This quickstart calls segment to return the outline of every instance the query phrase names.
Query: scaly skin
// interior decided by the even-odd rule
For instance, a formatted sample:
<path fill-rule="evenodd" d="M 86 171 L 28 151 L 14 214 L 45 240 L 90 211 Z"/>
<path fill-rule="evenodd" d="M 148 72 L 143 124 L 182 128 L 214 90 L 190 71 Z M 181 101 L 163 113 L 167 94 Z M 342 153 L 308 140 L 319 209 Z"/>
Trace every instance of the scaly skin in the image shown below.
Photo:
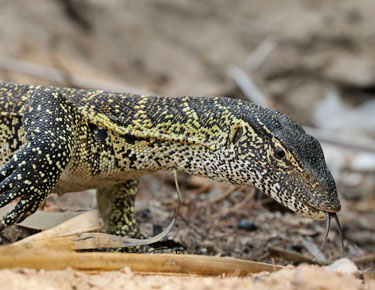
<path fill-rule="evenodd" d="M 123 236 L 140 237 L 133 215 L 133 207 L 137 189 L 137 176 L 160 170 L 177 170 L 210 178 L 221 182 L 240 185 L 253 184 L 265 193 L 297 213 L 317 219 L 325 219 L 325 212 L 337 212 L 340 208 L 335 183 L 326 165 L 319 142 L 305 133 L 301 126 L 288 116 L 273 110 L 264 108 L 245 101 L 219 97 L 180 97 L 142 96 L 119 93 L 4 83 L 0 83 L 0 207 L 4 206 L 17 197 L 21 198 L 14 210 L 5 216 L 1 223 L 3 227 L 19 222 L 36 211 L 48 194 L 52 192 L 61 193 L 97 188 L 99 209 L 107 226 L 108 232 Z"/>

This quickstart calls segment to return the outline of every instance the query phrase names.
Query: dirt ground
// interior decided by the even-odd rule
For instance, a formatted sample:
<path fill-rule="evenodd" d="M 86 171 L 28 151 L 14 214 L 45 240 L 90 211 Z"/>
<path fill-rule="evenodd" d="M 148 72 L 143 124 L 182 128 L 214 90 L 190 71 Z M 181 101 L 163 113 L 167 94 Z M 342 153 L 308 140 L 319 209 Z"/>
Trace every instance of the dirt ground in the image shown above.
<path fill-rule="evenodd" d="M 320 289 L 333 290 L 337 289 L 346 290 L 370 290 L 375 288 L 375 280 L 368 281 L 364 284 L 352 275 L 327 272 L 323 269 L 315 266 L 302 265 L 296 268 L 292 266 L 272 274 L 264 272 L 247 277 L 194 277 L 162 276 L 145 276 L 135 275 L 128 269 L 124 269 L 120 271 L 88 275 L 84 273 L 68 269 L 64 271 L 58 271 L 38 272 L 34 270 L 27 269 L 15 270 L 4 270 L 0 271 L 0 277 L 4 282 L 1 289 L 59 289 L 63 290 L 68 289 L 84 290 L 88 289 L 92 290 L 101 289 L 162 289 L 166 290 L 171 289 L 202 289 L 206 290 L 215 289 L 247 289 L 256 290 L 267 289 L 272 290 L 283 289 L 287 290 L 304 289 Z"/>
<path fill-rule="evenodd" d="M 55 0 L 14 1 L 0 0 L 0 80 L 125 91 L 145 92 L 166 95 L 223 95 L 240 98 L 250 98 L 258 91 L 264 96 L 266 105 L 287 113 L 309 129 L 321 142 L 330 168 L 336 180 L 343 208 L 339 215 L 345 238 L 345 255 L 355 262 L 361 271 L 375 271 L 375 260 L 361 258 L 375 253 L 375 20 L 375 2 L 371 0 L 315 1 L 307 0 L 235 1 L 141 0 L 137 1 Z M 181 174 L 179 174 L 183 197 L 179 218 L 170 236 L 185 246 L 190 253 L 225 256 L 286 265 L 298 265 L 311 259 L 323 240 L 325 224 L 297 216 L 251 187 L 235 187 Z M 29 289 L 33 285 L 50 285 L 44 289 L 103 289 L 108 282 L 114 288 L 185 289 L 189 287 L 245 289 L 339 289 L 370 289 L 370 284 L 361 284 L 360 279 L 350 276 L 347 285 L 333 274 L 328 275 L 322 268 L 301 266 L 296 269 L 289 268 L 269 276 L 256 276 L 248 278 L 138 277 L 127 270 L 97 275 L 87 275 L 73 270 L 44 272 L 25 269 L 0 271 L 0 277 L 13 277 L 5 289 Z M 173 177 L 165 172 L 142 177 L 137 206 L 137 218 L 142 224 L 143 231 L 151 235 L 170 221 L 176 201 Z M 54 195 L 47 200 L 45 211 L 74 211 L 95 208 L 96 202 L 92 192 L 65 195 L 59 199 Z M 322 265 L 342 257 L 337 229 L 334 225 L 320 259 Z M 9 243 L 29 233 L 21 230 L 19 236 L 0 235 L 0 244 Z M 324 286 L 315 284 L 318 278 L 328 283 Z"/>

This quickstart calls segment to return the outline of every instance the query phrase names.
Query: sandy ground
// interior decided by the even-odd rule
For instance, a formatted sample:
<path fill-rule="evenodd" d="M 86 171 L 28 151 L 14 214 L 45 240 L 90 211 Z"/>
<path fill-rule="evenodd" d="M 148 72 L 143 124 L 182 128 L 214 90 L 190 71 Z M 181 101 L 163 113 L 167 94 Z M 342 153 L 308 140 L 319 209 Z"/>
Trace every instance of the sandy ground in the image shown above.
<path fill-rule="evenodd" d="M 287 290 L 304 289 L 309 290 L 317 289 L 334 290 L 338 289 L 345 290 L 367 290 L 374 289 L 375 285 L 375 280 L 371 280 L 364 282 L 357 278 L 351 274 L 342 274 L 329 272 L 317 266 L 302 265 L 295 268 L 291 266 L 272 274 L 265 272 L 254 275 L 250 277 L 192 277 L 170 276 L 143 276 L 135 275 L 128 269 L 124 269 L 120 271 L 95 274 L 87 274 L 69 269 L 62 271 L 37 271 L 28 269 L 10 270 L 4 270 L 0 271 L 0 277 L 3 281 L 0 289 L 16 290 L 29 289 L 54 289 L 58 290 L 71 289 L 81 290 L 110 289 L 200 289 L 208 290 L 211 289 L 249 289 L 253 290 L 268 289 L 272 290 L 281 289 Z"/>

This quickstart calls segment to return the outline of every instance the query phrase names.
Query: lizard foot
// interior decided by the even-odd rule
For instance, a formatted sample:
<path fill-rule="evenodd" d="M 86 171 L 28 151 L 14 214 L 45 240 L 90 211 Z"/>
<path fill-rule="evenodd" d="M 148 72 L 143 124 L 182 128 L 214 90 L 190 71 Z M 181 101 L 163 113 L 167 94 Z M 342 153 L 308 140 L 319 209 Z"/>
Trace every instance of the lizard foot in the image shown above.
<path fill-rule="evenodd" d="M 41 149 L 37 146 L 32 146 L 32 143 L 28 143 L 11 158 L 0 170 L 0 207 L 4 206 L 19 197 L 20 199 L 14 209 L 6 215 L 0 223 L 0 230 L 3 228 L 16 222 L 20 222 L 37 210 L 57 181 L 54 176 L 48 176 L 42 172 L 53 172 L 48 170 L 54 167 L 45 163 L 45 156 L 40 153 Z M 35 168 L 43 168 L 47 170 L 40 171 Z"/>

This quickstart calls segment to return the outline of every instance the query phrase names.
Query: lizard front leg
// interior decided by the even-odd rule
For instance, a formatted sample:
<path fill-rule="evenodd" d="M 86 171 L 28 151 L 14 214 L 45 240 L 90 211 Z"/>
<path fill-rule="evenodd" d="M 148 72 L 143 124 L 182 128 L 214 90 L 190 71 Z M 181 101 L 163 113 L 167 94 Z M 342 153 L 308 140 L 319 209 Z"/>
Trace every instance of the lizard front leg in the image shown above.
<path fill-rule="evenodd" d="M 0 230 L 16 222 L 20 222 L 33 213 L 38 209 L 40 205 L 55 186 L 59 179 L 61 173 L 68 163 L 70 159 L 74 142 L 74 129 L 77 112 L 75 106 L 68 100 L 56 92 L 43 91 L 37 90 L 30 96 L 25 104 L 22 121 L 24 128 L 26 140 L 25 145 L 18 150 L 7 163 L 0 168 L 0 206 L 1 208 L 20 196 L 20 199 L 15 208 L 4 217 L 0 223 Z"/>

